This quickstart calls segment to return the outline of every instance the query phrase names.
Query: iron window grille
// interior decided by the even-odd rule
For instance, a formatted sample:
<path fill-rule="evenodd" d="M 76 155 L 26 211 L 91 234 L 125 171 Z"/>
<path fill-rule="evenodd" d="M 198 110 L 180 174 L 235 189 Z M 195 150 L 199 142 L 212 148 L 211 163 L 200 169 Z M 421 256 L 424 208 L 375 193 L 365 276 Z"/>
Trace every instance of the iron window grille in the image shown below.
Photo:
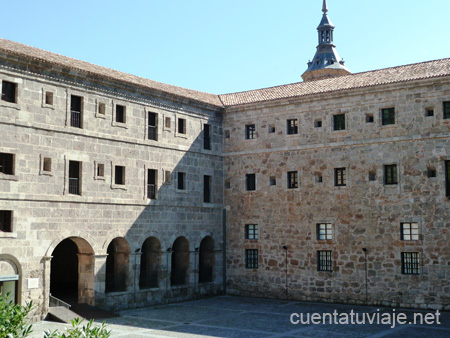
<path fill-rule="evenodd" d="M 333 231 L 332 224 L 330 223 L 318 223 L 317 226 L 317 239 L 320 240 L 332 240 L 333 238 Z"/>
<path fill-rule="evenodd" d="M 298 120 L 296 119 L 288 119 L 287 122 L 287 134 L 290 135 L 294 134 L 298 134 Z"/>
<path fill-rule="evenodd" d="M 82 97 L 71 95 L 71 111 L 70 126 L 78 128 L 82 128 L 82 122 L 81 124 L 82 116 Z"/>
<path fill-rule="evenodd" d="M 346 186 L 346 168 L 335 168 L 334 176 L 335 180 L 335 186 Z"/>
<path fill-rule="evenodd" d="M 0 210 L 0 232 L 12 232 L 12 211 L 6 210 Z"/>
<path fill-rule="evenodd" d="M 332 264 L 332 251 L 326 250 L 321 250 L 317 251 L 317 265 L 318 271 L 333 271 Z"/>
<path fill-rule="evenodd" d="M 256 128 L 255 124 L 250 124 L 245 126 L 245 138 L 248 139 L 254 139 L 256 136 Z"/>
<path fill-rule="evenodd" d="M 147 197 L 150 199 L 155 199 L 156 197 L 156 187 L 157 171 L 153 169 L 148 169 L 147 191 Z"/>
<path fill-rule="evenodd" d="M 211 150 L 211 125 L 209 124 L 204 124 L 203 137 L 203 148 L 206 150 Z"/>
<path fill-rule="evenodd" d="M 385 184 L 388 185 L 393 185 L 398 184 L 398 180 L 397 165 L 395 164 L 391 164 L 393 165 L 385 165 L 384 168 L 384 174 Z"/>
<path fill-rule="evenodd" d="M 211 203 L 211 189 L 212 177 L 207 175 L 205 175 L 204 178 L 204 203 Z"/>
<path fill-rule="evenodd" d="M 254 174 L 246 174 L 246 190 L 248 191 L 252 191 L 256 190 L 256 175 Z"/>
<path fill-rule="evenodd" d="M 381 110 L 382 124 L 383 125 L 391 125 L 395 124 L 395 108 L 385 108 Z"/>
<path fill-rule="evenodd" d="M 288 189 L 293 189 L 298 188 L 298 172 L 296 171 L 291 171 L 287 173 L 287 181 Z"/>
<path fill-rule="evenodd" d="M 6 153 L 0 153 L 0 173 L 2 173 L 8 175 L 14 175 L 14 154 Z"/>
<path fill-rule="evenodd" d="M 446 101 L 448 102 L 443 102 L 443 118 L 446 119 L 450 119 L 450 101 Z"/>
<path fill-rule="evenodd" d="M 405 241 L 414 241 L 419 240 L 419 227 L 418 223 L 401 223 L 401 239 Z"/>
<path fill-rule="evenodd" d="M 12 82 L 6 81 L 2 81 L 2 87 L 1 100 L 12 103 L 17 103 L 17 84 Z"/>
<path fill-rule="evenodd" d="M 253 240 L 257 240 L 259 238 L 259 234 L 258 225 L 256 224 L 246 224 L 245 227 L 245 239 Z"/>
<path fill-rule="evenodd" d="M 245 252 L 245 264 L 246 268 L 251 269 L 257 269 L 258 267 L 258 249 L 246 249 Z"/>
<path fill-rule="evenodd" d="M 402 274 L 415 275 L 419 274 L 420 272 L 419 252 L 403 252 L 402 251 L 401 256 Z"/>
<path fill-rule="evenodd" d="M 81 195 L 80 187 L 81 179 L 81 162 L 75 161 L 69 161 L 69 194 L 80 195 Z"/>
<path fill-rule="evenodd" d="M 333 118 L 333 122 L 334 129 L 335 131 L 344 130 L 346 129 L 345 120 L 345 114 L 341 114 L 337 115 L 334 115 Z"/>

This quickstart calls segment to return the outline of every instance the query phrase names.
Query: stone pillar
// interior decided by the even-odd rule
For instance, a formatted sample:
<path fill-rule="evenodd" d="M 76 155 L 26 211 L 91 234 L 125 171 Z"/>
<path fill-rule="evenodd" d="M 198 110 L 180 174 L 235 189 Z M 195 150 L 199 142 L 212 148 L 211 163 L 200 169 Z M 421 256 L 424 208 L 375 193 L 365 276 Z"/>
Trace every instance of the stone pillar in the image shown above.
<path fill-rule="evenodd" d="M 85 303 L 91 305 L 95 305 L 94 278 L 94 274 L 95 266 L 94 257 L 92 254 L 88 254 L 80 253 L 82 254 L 77 254 L 78 258 L 78 303 Z"/>
<path fill-rule="evenodd" d="M 106 269 L 106 259 L 108 255 L 106 254 L 104 255 L 94 255 L 94 280 L 95 280 L 94 284 L 95 302 L 97 305 L 104 306 L 106 302 L 105 291 Z"/>
<path fill-rule="evenodd" d="M 130 278 L 130 286 L 129 291 L 132 291 L 134 295 L 133 298 L 136 307 L 139 302 L 140 302 L 139 291 L 140 270 L 141 262 L 141 257 L 142 253 L 140 252 L 130 253 L 131 264 L 130 265 L 132 266 Z"/>
<path fill-rule="evenodd" d="M 46 314 L 48 313 L 49 305 L 50 286 L 51 270 L 51 260 L 54 256 L 44 256 L 42 260 L 43 266 L 43 274 L 42 278 L 43 282 L 43 296 L 44 300 L 42 308 L 42 312 Z"/>

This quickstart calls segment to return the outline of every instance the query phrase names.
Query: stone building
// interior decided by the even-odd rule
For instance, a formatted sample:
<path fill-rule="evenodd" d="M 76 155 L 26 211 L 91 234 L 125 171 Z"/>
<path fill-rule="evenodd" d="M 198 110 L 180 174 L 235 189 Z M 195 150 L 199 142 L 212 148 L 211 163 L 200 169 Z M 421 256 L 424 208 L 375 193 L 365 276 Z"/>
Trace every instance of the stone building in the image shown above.
<path fill-rule="evenodd" d="M 224 293 L 306 300 L 431 308 L 450 308 L 450 226 L 448 222 L 450 189 L 450 58 L 351 75 L 333 46 L 333 30 L 325 0 L 317 51 L 300 83 L 238 93 L 213 95 L 159 83 L 12 42 L 0 39 L 0 78 L 2 89 L 0 108 L 0 291 L 18 302 L 32 300 L 39 305 L 36 318 L 45 316 L 52 296 L 73 304 L 85 303 L 111 309 L 149 305 L 192 298 L 199 295 Z"/>

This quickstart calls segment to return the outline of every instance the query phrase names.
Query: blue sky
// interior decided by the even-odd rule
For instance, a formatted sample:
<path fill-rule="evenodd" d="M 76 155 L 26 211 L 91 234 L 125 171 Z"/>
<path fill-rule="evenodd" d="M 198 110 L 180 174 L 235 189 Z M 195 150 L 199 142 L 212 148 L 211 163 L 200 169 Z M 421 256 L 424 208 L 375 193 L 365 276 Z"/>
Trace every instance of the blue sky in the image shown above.
<path fill-rule="evenodd" d="M 219 94 L 255 89 L 301 81 L 301 75 L 306 69 L 306 64 L 314 55 L 317 43 L 317 26 L 321 19 L 322 0 L 189 0 L 105 1 L 101 0 L 53 1 L 0 1 L 4 10 L 0 15 L 0 37 L 12 40 L 107 67 L 159 81 L 192 89 Z M 335 27 L 335 43 L 340 56 L 344 58 L 347 66 L 353 73 L 376 69 L 450 57 L 450 1 L 442 0 L 379 0 L 375 1 L 339 0 L 328 0 L 329 16 Z"/>

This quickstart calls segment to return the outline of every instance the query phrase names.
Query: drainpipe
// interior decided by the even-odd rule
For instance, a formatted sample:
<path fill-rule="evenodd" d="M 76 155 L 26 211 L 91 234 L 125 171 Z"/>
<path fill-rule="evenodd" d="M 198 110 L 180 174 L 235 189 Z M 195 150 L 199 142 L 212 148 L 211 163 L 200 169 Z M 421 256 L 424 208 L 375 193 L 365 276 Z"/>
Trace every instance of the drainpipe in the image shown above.
<path fill-rule="evenodd" d="M 367 253 L 367 248 L 362 248 L 363 252 L 364 252 L 365 260 L 365 300 L 366 306 L 368 303 L 368 270 Z"/>
<path fill-rule="evenodd" d="M 288 299 L 288 261 L 287 256 L 288 252 L 288 248 L 285 244 L 282 248 L 285 250 L 285 298 Z"/>
<path fill-rule="evenodd" d="M 226 234 L 226 210 L 224 207 L 223 211 L 222 226 L 222 231 L 223 231 L 222 235 L 222 239 L 223 245 L 222 244 L 223 250 L 223 293 L 227 295 L 227 287 L 226 282 L 227 284 L 227 277 L 226 258 L 226 239 L 227 241 Z"/>

